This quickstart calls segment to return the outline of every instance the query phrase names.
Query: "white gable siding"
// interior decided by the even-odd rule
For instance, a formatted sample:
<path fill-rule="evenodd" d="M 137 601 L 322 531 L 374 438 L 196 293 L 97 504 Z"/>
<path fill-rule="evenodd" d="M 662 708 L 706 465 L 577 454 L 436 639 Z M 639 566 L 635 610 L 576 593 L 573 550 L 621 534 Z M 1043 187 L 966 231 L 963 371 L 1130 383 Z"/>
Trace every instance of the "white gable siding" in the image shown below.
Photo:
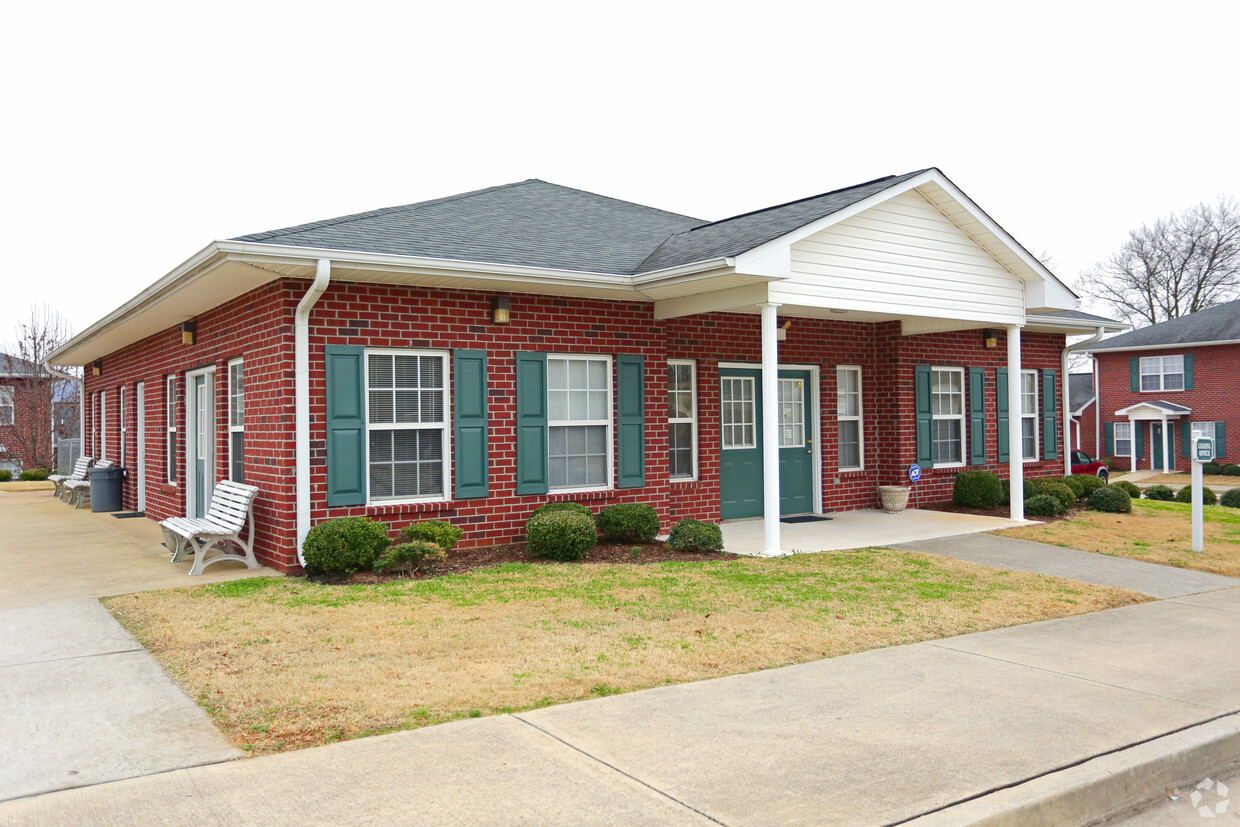
<path fill-rule="evenodd" d="M 791 245 L 791 278 L 771 284 L 771 300 L 789 304 L 847 309 L 906 316 L 972 320 L 998 324 L 1024 324 L 1024 284 L 919 193 L 910 190 Z"/>

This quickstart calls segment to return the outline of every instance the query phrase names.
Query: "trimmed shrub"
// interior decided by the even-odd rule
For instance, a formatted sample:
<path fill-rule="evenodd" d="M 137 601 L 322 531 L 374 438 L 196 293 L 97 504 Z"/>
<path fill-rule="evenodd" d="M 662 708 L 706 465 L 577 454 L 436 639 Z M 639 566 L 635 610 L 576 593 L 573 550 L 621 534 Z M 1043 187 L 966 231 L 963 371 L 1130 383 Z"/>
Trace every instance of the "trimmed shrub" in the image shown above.
<path fill-rule="evenodd" d="M 444 521 L 436 520 L 428 520 L 408 526 L 401 530 L 401 537 L 408 541 L 422 541 L 434 544 L 445 552 L 451 550 L 459 541 L 463 533 L 462 529 Z"/>
<path fill-rule="evenodd" d="M 1060 479 L 1042 478 L 1034 478 L 1033 483 L 1035 495 L 1050 495 L 1059 500 L 1065 510 L 1075 505 L 1079 497 L 1073 488 Z"/>
<path fill-rule="evenodd" d="M 648 543 L 659 533 L 660 523 L 656 510 L 648 504 L 632 503 L 622 503 L 608 506 L 601 510 L 597 519 L 597 527 L 606 539 L 615 541 Z"/>
<path fill-rule="evenodd" d="M 1111 513 L 1127 513 L 1131 511 L 1131 497 L 1125 490 L 1116 486 L 1105 486 L 1092 490 L 1086 502 L 1086 507 L 1092 510 Z"/>
<path fill-rule="evenodd" d="M 580 503 L 572 502 L 551 502 L 538 507 L 530 515 L 531 518 L 537 515 L 552 512 L 565 512 L 578 513 L 587 516 L 593 521 L 595 520 L 593 512 L 586 506 Z"/>
<path fill-rule="evenodd" d="M 1171 501 L 1175 499 L 1175 493 L 1169 486 L 1163 485 L 1154 485 L 1144 489 L 1144 497 L 1149 500 L 1162 501 Z"/>
<path fill-rule="evenodd" d="M 376 561 L 392 543 L 385 525 L 363 517 L 345 517 L 326 521 L 315 526 L 308 532 L 303 548 L 306 572 L 311 575 L 334 573 L 351 574 L 358 570 L 373 568 Z"/>
<path fill-rule="evenodd" d="M 1028 478 L 1023 478 L 1023 499 L 1028 499 L 1036 494 L 1032 481 Z M 1002 496 L 1001 504 L 1010 502 L 1010 480 L 1005 478 L 1001 480 Z"/>
<path fill-rule="evenodd" d="M 987 471 L 965 471 L 956 475 L 953 490 L 953 502 L 968 507 L 987 508 L 999 505 L 1002 501 L 1003 491 L 1001 482 L 995 474 Z"/>
<path fill-rule="evenodd" d="M 1078 480 L 1084 489 L 1083 493 L 1077 496 L 1079 498 L 1087 498 L 1093 491 L 1106 486 L 1107 482 L 1100 478 L 1094 475 L 1084 474 L 1075 474 L 1065 479 L 1074 480 Z"/>
<path fill-rule="evenodd" d="M 8 482 L 12 480 L 12 474 L 11 470 L 6 469 L 2 469 L 0 472 L 0 482 Z"/>
<path fill-rule="evenodd" d="M 1024 511 L 1027 516 L 1055 516 L 1062 513 L 1066 510 L 1059 498 L 1049 494 L 1038 494 L 1024 501 Z"/>
<path fill-rule="evenodd" d="M 1221 467 L 1221 474 L 1227 476 L 1240 476 L 1240 465 L 1234 464 L 1226 464 Z"/>
<path fill-rule="evenodd" d="M 1240 487 L 1236 488 L 1232 488 L 1223 493 L 1219 499 L 1219 505 L 1225 506 L 1231 508 L 1240 508 Z"/>
<path fill-rule="evenodd" d="M 1121 480 L 1113 483 L 1111 483 L 1111 487 L 1119 488 L 1129 494 L 1130 499 L 1140 499 L 1142 495 L 1139 487 L 1133 483 L 1125 480 Z"/>
<path fill-rule="evenodd" d="M 1087 491 L 1086 485 L 1078 478 L 1082 475 L 1073 475 L 1068 477 L 1050 478 L 1040 478 L 1046 480 L 1052 480 L 1064 484 L 1080 499 L 1086 495 Z"/>
<path fill-rule="evenodd" d="M 1175 501 L 1183 503 L 1191 503 L 1192 499 L 1192 486 L 1183 486 L 1174 496 Z M 1217 502 L 1217 496 L 1209 487 L 1203 486 L 1201 490 L 1202 492 L 1202 501 L 1203 505 L 1215 505 Z"/>
<path fill-rule="evenodd" d="M 391 546 L 375 564 L 376 569 L 385 571 L 392 570 L 404 573 L 411 576 L 421 568 L 445 560 L 448 551 L 434 542 L 419 539 Z"/>
<path fill-rule="evenodd" d="M 533 556 L 563 561 L 571 561 L 581 559 L 585 552 L 597 543 L 598 537 L 593 516 L 587 516 L 573 510 L 559 509 L 533 514 L 526 524 L 527 551 Z"/>
<path fill-rule="evenodd" d="M 26 481 L 46 481 L 49 475 L 49 471 L 45 469 L 34 468 L 22 471 L 19 476 L 19 480 Z"/>
<path fill-rule="evenodd" d="M 1222 466 L 1216 462 L 1208 462 L 1203 464 L 1202 470 L 1204 475 L 1221 475 L 1222 471 Z"/>
<path fill-rule="evenodd" d="M 723 541 L 721 529 L 718 525 L 688 518 L 679 521 L 671 530 L 667 544 L 671 548 L 680 551 L 718 552 L 723 550 Z"/>

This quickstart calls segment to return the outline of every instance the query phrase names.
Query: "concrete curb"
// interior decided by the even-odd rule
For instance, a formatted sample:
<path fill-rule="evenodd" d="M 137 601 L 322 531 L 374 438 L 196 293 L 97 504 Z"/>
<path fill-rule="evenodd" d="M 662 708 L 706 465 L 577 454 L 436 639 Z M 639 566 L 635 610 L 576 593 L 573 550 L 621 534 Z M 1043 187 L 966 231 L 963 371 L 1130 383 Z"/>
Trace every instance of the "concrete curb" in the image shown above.
<path fill-rule="evenodd" d="M 1240 767 L 1240 714 L 1229 715 L 1106 755 L 900 823 L 921 827 L 937 827 L 941 825 L 1089 825 L 1136 810 L 1165 799 L 1166 788 L 1188 789 L 1207 777 L 1214 777 Z"/>

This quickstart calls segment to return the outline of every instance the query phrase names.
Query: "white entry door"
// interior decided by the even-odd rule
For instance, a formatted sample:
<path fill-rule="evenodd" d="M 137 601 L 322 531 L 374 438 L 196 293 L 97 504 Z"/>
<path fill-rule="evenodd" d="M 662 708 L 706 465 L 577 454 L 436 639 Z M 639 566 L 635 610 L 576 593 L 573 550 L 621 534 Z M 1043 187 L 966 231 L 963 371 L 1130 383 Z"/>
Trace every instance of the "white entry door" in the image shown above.
<path fill-rule="evenodd" d="M 146 427 L 145 394 L 144 382 L 138 382 L 136 388 L 136 416 L 137 434 L 136 457 L 137 471 L 136 485 L 137 511 L 146 511 Z"/>

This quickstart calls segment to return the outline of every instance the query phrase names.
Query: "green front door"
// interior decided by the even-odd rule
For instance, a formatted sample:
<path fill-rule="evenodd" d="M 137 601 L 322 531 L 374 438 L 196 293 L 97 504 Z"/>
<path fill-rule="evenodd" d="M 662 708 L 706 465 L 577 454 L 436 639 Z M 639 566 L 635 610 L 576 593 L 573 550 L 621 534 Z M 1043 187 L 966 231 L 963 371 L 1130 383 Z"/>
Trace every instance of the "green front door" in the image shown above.
<path fill-rule="evenodd" d="M 1164 464 L 1162 438 L 1162 422 L 1151 422 L 1152 458 L 1152 469 L 1157 470 L 1163 470 Z M 1169 427 L 1167 435 L 1168 448 L 1171 456 L 1175 457 L 1174 444 L 1175 428 Z"/>
<path fill-rule="evenodd" d="M 763 511 L 763 490 L 761 371 L 756 369 L 729 368 L 720 370 L 721 448 L 721 518 L 728 519 L 761 516 Z M 778 414 L 780 418 L 779 431 L 780 506 L 781 514 L 813 512 L 813 426 L 814 396 L 809 371 L 781 370 L 779 374 Z"/>

